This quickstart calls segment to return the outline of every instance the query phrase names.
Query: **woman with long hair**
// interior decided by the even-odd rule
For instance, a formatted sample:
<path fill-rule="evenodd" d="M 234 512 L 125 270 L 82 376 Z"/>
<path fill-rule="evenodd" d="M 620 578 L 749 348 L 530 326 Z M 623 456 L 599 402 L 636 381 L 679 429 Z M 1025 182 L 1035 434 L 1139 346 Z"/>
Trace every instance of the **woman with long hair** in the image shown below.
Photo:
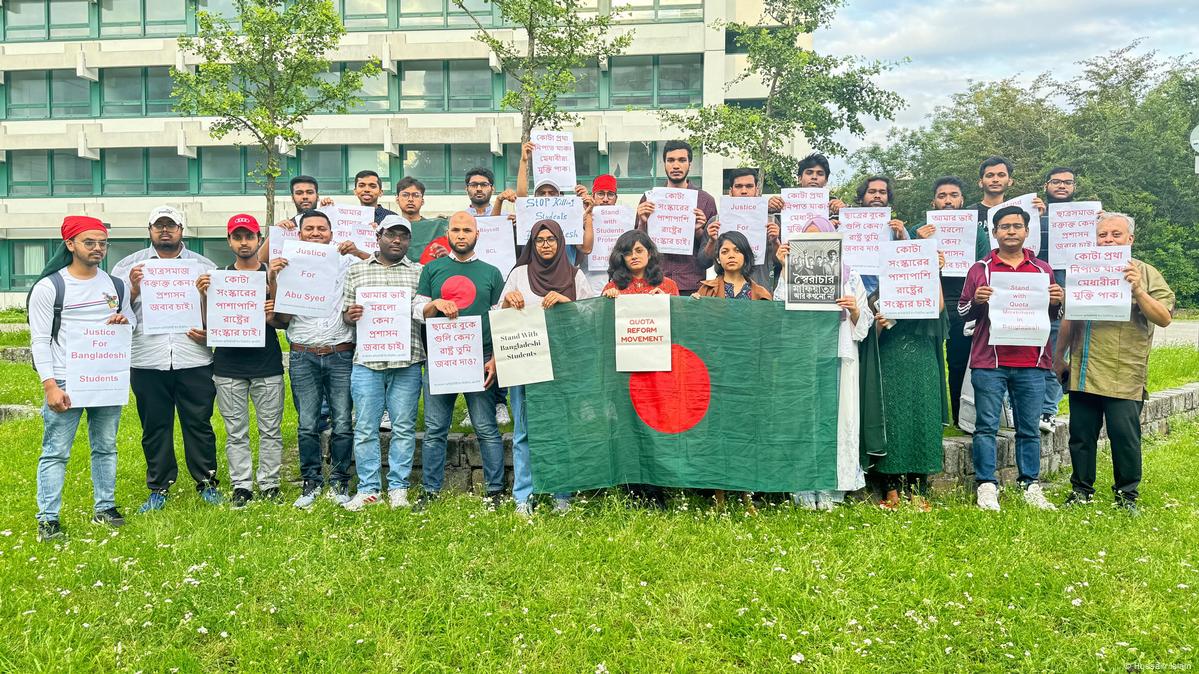
<path fill-rule="evenodd" d="M 751 280 L 750 273 L 754 263 L 754 255 L 748 240 L 741 232 L 729 231 L 720 235 L 715 242 L 717 254 L 715 265 L 717 274 L 716 278 L 702 281 L 693 297 L 721 297 L 729 299 L 772 300 L 772 295 L 767 289 Z"/>
<path fill-rule="evenodd" d="M 602 291 L 603 295 L 612 298 L 622 294 L 661 294 L 678 295 L 677 285 L 670 279 L 665 277 L 661 267 L 661 254 L 646 232 L 639 230 L 631 230 L 622 234 L 615 243 L 609 261 L 608 273 L 610 280 Z"/>

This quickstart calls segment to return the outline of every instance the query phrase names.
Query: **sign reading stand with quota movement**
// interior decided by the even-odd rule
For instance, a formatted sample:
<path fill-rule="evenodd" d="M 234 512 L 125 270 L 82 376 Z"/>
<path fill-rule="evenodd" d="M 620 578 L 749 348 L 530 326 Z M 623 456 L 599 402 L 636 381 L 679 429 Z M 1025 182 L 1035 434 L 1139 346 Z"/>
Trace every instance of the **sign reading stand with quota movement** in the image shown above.
<path fill-rule="evenodd" d="M 80 408 L 96 406 L 123 406 L 128 402 L 130 381 L 130 360 L 132 328 L 129 324 L 117 325 L 97 324 L 78 331 L 64 331 L 64 348 L 67 357 L 66 389 L 73 408 Z"/>

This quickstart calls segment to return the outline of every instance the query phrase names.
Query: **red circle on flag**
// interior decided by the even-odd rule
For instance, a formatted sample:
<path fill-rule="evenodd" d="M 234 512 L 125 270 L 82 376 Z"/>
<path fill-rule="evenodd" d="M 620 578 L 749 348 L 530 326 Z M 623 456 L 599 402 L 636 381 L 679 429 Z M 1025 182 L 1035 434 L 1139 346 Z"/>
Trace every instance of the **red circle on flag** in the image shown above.
<path fill-rule="evenodd" d="M 443 284 L 441 290 L 441 297 L 454 303 L 460 311 L 465 310 L 473 304 L 476 298 L 477 292 L 475 285 L 468 277 L 461 275 L 456 275 L 447 279 Z"/>
<path fill-rule="evenodd" d="M 692 351 L 676 344 L 671 346 L 672 368 L 670 372 L 639 372 L 631 374 L 629 380 L 629 395 L 635 411 L 645 424 L 662 433 L 679 433 L 689 430 L 704 417 L 710 404 L 711 394 L 709 373 L 704 361 Z"/>

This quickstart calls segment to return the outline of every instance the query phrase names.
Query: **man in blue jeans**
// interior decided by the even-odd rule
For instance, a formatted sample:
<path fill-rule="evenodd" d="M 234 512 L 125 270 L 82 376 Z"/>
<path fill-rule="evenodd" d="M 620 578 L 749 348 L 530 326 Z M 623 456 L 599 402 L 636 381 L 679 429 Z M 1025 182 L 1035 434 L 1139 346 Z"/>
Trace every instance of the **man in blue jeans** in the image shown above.
<path fill-rule="evenodd" d="M 1074 169 L 1067 167 L 1054 167 L 1047 172 L 1044 186 L 1046 204 L 1070 202 L 1074 200 L 1076 182 Z M 1040 421 L 1041 431 L 1052 432 L 1057 424 L 1056 417 L 1063 392 L 1061 382 L 1051 370 L 1046 376 L 1044 401 Z M 1041 242 L 1039 259 L 1049 262 L 1049 218 L 1046 210 L 1041 216 Z M 1061 319 L 1051 322 L 1050 348 L 1055 350 L 1060 330 Z M 1055 281 L 1061 286 L 1065 281 L 1065 270 L 1054 270 Z"/>
<path fill-rule="evenodd" d="M 1063 290 L 1054 280 L 1051 267 L 1023 246 L 1029 232 L 1029 216 L 1021 207 L 1011 206 L 996 211 L 992 232 L 1000 246 L 970 268 L 957 306 L 963 321 L 976 321 L 971 350 L 971 380 L 975 391 L 976 425 L 972 446 L 977 486 L 977 505 L 984 510 L 999 511 L 996 472 L 996 439 L 1005 393 L 1010 397 L 1016 428 L 1016 456 L 1019 484 L 1023 487 L 1026 502 L 1039 509 L 1054 510 L 1054 506 L 1047 501 L 1038 482 L 1041 456 L 1039 416 L 1044 401 L 1046 370 L 1052 370 L 1053 354 L 1048 342 L 1041 346 L 991 345 L 989 303 L 992 292 L 990 281 L 993 273 L 1045 274 L 1044 282 L 1049 288 L 1049 319 L 1061 319 Z"/>

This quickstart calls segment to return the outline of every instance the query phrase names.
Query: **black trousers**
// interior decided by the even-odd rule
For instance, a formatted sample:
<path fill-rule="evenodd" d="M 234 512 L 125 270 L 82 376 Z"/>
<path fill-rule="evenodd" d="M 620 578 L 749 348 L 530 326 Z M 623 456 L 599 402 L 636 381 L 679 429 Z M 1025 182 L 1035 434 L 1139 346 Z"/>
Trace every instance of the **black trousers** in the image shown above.
<path fill-rule="evenodd" d="M 959 419 L 963 381 L 968 368 L 972 341 L 972 337 L 963 335 L 964 322 L 957 313 L 955 304 L 948 313 L 949 319 L 949 336 L 946 343 L 946 357 L 948 373 L 948 382 L 953 423 L 957 423 Z M 946 296 L 947 306 L 949 301 Z"/>
<path fill-rule="evenodd" d="M 1100 431 L 1105 421 L 1110 442 L 1113 465 L 1113 491 L 1117 499 L 1135 501 L 1138 496 L 1138 488 L 1142 475 L 1141 433 L 1140 418 L 1143 402 L 1109 397 L 1082 392 L 1071 391 L 1069 395 L 1070 405 L 1070 436 L 1069 447 L 1072 464 L 1071 484 L 1074 491 L 1090 495 L 1094 493 L 1094 483 L 1096 478 L 1097 444 Z"/>
<path fill-rule="evenodd" d="M 177 370 L 131 369 L 131 385 L 143 431 L 142 445 L 147 465 L 147 485 L 150 490 L 165 491 L 178 479 L 178 469 L 173 442 L 175 414 L 177 410 L 182 432 L 186 465 L 199 490 L 218 484 L 215 438 L 211 424 L 216 391 L 212 376 L 212 365 Z"/>

